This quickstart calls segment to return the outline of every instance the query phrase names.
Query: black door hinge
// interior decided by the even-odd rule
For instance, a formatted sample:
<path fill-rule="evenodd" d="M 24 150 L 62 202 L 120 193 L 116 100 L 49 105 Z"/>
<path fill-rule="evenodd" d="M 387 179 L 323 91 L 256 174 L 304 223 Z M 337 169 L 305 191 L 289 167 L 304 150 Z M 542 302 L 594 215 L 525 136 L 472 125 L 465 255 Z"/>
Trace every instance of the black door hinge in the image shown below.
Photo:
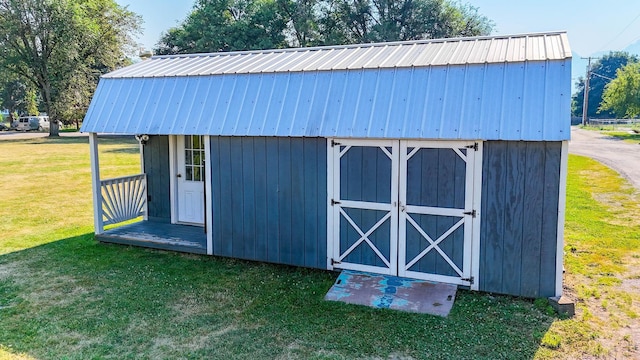
<path fill-rule="evenodd" d="M 331 141 L 331 145 L 332 147 L 341 145 L 341 143 L 339 143 L 332 139 Z"/>
<path fill-rule="evenodd" d="M 341 264 L 341 262 L 339 261 L 337 261 L 332 258 L 331 260 L 331 264 L 332 266 L 337 264 Z"/>
<path fill-rule="evenodd" d="M 337 204 L 341 204 L 341 203 L 340 201 L 336 201 L 333 199 L 331 199 L 331 206 L 333 206 Z"/>
<path fill-rule="evenodd" d="M 476 211 L 474 208 L 474 210 L 467 212 L 462 213 L 465 215 L 471 215 L 474 219 L 476 216 Z"/>
<path fill-rule="evenodd" d="M 473 151 L 478 151 L 478 146 L 479 146 L 477 142 L 476 142 L 472 145 L 465 146 L 468 148 L 473 149 L 475 150 Z"/>
<path fill-rule="evenodd" d="M 474 284 L 474 277 L 472 276 L 468 278 L 461 278 L 462 281 L 466 281 L 470 283 L 470 284 Z"/>

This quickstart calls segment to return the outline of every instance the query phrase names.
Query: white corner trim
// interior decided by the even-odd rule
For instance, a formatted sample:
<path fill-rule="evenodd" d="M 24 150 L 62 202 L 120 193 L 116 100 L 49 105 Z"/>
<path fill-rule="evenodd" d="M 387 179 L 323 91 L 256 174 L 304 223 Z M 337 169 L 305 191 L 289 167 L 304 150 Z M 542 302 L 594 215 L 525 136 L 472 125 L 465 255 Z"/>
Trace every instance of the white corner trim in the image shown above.
<path fill-rule="evenodd" d="M 90 133 L 89 135 L 91 172 L 92 186 L 92 193 L 94 220 L 94 231 L 96 235 L 102 234 L 104 230 L 102 215 L 102 200 L 101 189 L 100 172 L 99 159 L 98 138 L 97 133 Z"/>
<path fill-rule="evenodd" d="M 212 234 L 213 230 L 213 226 L 212 191 L 212 183 L 211 153 L 210 136 L 206 135 L 204 136 L 205 156 L 205 191 L 206 195 L 205 202 L 205 223 L 207 227 L 206 229 L 207 253 L 209 255 L 213 255 L 213 238 Z"/>
<path fill-rule="evenodd" d="M 334 193 L 334 150 L 332 146 L 331 147 L 332 139 L 327 137 L 327 196 L 326 200 L 327 216 L 327 270 L 333 270 L 333 266 L 331 260 L 334 255 L 334 225 L 334 219 L 333 209 L 331 205 L 331 200 Z"/>
<path fill-rule="evenodd" d="M 470 287 L 471 290 L 479 290 L 480 274 L 479 275 L 480 262 L 481 220 L 482 214 L 481 210 L 482 202 L 482 183 L 483 161 L 483 141 L 478 140 L 478 149 L 474 156 L 473 193 L 473 207 L 476 211 L 476 216 L 471 223 L 473 224 L 472 231 L 471 270 L 471 274 L 475 281 Z"/>
<path fill-rule="evenodd" d="M 171 224 L 177 224 L 177 205 L 178 207 L 177 198 L 177 184 L 176 177 L 177 173 L 176 169 L 177 167 L 176 160 L 177 162 L 176 153 L 177 139 L 175 135 L 169 135 L 169 165 L 170 193 L 170 200 Z"/>
<path fill-rule="evenodd" d="M 557 241 L 556 268 L 556 273 L 555 296 L 562 296 L 563 290 L 564 255 L 564 228 L 565 222 L 566 200 L 567 177 L 568 169 L 568 141 L 564 140 L 562 143 L 560 165 L 559 190 L 558 207 Z"/>

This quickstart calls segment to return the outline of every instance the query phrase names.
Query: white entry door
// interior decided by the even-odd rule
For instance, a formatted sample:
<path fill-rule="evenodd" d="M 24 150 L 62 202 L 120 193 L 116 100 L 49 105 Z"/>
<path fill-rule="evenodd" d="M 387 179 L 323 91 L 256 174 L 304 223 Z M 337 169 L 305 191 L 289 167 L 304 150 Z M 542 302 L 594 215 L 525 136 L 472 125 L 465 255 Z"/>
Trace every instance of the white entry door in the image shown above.
<path fill-rule="evenodd" d="M 204 164 L 205 158 L 204 140 L 202 136 L 195 135 L 177 136 L 177 168 L 177 219 L 179 223 L 204 224 L 205 208 L 204 190 L 205 170 Z"/>
<path fill-rule="evenodd" d="M 351 269 L 465 285 L 473 285 L 472 265 L 474 233 L 479 227 L 476 208 L 479 204 L 474 179 L 481 164 L 480 150 L 482 145 L 472 141 L 431 141 L 334 139 L 330 145 L 330 193 L 331 217 L 329 226 L 331 257 L 329 265 L 333 268 Z"/>

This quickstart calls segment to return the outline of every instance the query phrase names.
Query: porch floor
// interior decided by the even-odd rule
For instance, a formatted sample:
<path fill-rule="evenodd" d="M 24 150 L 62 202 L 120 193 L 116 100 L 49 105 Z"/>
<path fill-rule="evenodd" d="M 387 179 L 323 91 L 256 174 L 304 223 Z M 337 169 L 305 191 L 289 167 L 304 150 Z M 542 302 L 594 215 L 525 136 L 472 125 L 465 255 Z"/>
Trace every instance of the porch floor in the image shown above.
<path fill-rule="evenodd" d="M 159 249 L 201 254 L 206 254 L 206 235 L 203 227 L 165 223 L 150 221 L 142 221 L 135 223 L 126 225 L 110 229 L 99 235 L 95 235 L 97 240 L 103 242 L 138 246 Z"/>

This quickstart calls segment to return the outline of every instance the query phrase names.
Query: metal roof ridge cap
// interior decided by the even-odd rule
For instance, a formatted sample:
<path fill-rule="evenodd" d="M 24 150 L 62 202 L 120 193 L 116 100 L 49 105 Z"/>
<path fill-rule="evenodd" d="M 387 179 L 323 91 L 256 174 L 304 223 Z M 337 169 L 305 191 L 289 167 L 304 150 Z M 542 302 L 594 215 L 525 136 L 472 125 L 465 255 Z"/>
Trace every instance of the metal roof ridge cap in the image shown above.
<path fill-rule="evenodd" d="M 325 46 L 303 47 L 277 49 L 249 50 L 239 51 L 199 53 L 164 55 L 157 55 L 152 57 L 152 59 L 189 57 L 210 56 L 214 55 L 229 56 L 248 54 L 294 52 L 305 50 L 314 51 L 318 50 L 337 49 L 365 47 L 393 46 L 415 44 L 424 44 L 448 42 L 463 41 L 502 39 L 520 38 L 528 36 L 559 35 L 566 34 L 567 30 L 559 30 L 555 31 L 547 31 L 527 33 L 496 35 L 488 35 L 468 37 L 460 37 L 414 40 L 387 42 L 365 43 Z"/>

